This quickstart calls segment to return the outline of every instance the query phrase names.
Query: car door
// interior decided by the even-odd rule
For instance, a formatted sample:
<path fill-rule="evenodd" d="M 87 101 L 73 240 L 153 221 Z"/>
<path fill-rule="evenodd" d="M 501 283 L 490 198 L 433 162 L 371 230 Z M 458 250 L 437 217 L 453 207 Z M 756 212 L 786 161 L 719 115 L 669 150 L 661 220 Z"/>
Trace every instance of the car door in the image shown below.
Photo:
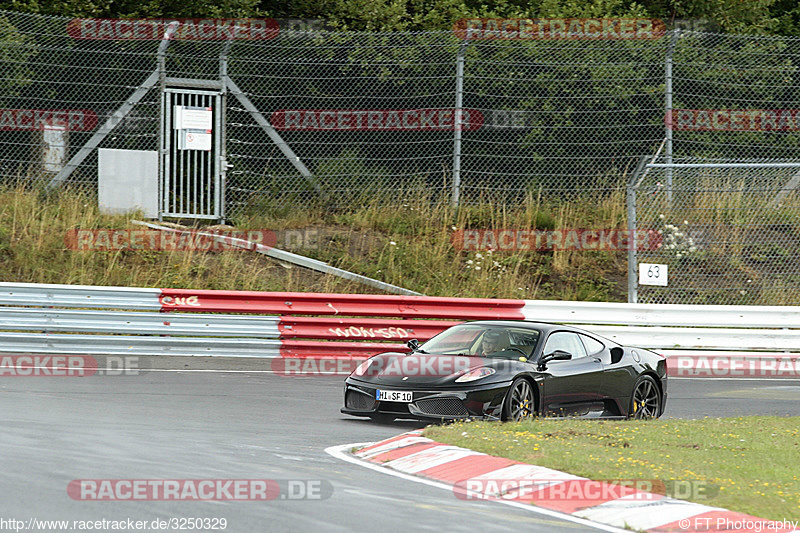
<path fill-rule="evenodd" d="M 590 356 L 595 355 L 600 358 L 604 368 L 600 395 L 606 401 L 610 400 L 616 404 L 615 410 L 619 412 L 625 412 L 630 401 L 633 385 L 637 378 L 639 372 L 633 367 L 631 358 L 624 358 L 620 361 L 613 362 L 609 347 L 604 345 L 601 341 L 590 336 L 581 334 L 581 338 Z"/>
<path fill-rule="evenodd" d="M 593 403 L 598 401 L 602 383 L 603 365 L 600 357 L 588 355 L 585 347 L 577 333 L 566 331 L 554 331 L 549 334 L 542 352 L 543 356 L 558 350 L 571 354 L 571 359 L 546 363 L 542 385 L 542 396 L 545 413 L 562 415 L 581 414 L 588 412 Z"/>

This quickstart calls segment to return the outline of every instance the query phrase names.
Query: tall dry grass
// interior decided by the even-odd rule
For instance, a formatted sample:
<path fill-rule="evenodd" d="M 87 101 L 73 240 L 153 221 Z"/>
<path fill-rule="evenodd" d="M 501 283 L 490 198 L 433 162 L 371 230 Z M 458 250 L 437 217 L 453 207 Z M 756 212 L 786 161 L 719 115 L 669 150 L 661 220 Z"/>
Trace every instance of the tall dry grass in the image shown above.
<path fill-rule="evenodd" d="M 501 205 L 488 201 L 461 210 L 418 194 L 408 194 L 409 200 L 400 206 L 387 207 L 372 198 L 333 212 L 316 206 L 301 210 L 265 210 L 237 219 L 237 227 L 274 229 L 315 228 L 322 237 L 316 248 L 297 251 L 337 266 L 426 294 L 508 298 L 623 299 L 624 252 L 542 252 L 496 253 L 457 251 L 451 242 L 455 232 L 469 228 L 494 229 L 622 227 L 622 196 L 615 195 L 596 202 L 547 203 L 533 194 L 516 206 Z M 358 284 L 274 261 L 261 255 L 239 251 L 208 252 L 196 251 L 78 251 L 67 248 L 64 237 L 70 229 L 137 228 L 129 222 L 142 214 L 108 215 L 99 212 L 95 197 L 76 190 L 63 190 L 51 195 L 21 187 L 0 189 L 0 278 L 6 281 L 102 285 L 209 288 L 226 289 L 347 292 L 375 292 Z"/>
<path fill-rule="evenodd" d="M 235 219 L 237 228 L 295 229 L 312 227 L 320 236 L 314 247 L 292 250 L 339 267 L 429 295 L 512 298 L 625 301 L 627 257 L 625 251 L 463 251 L 453 247 L 453 235 L 467 229 L 598 229 L 625 228 L 626 220 L 624 190 L 601 196 L 577 196 L 561 200 L 545 199 L 533 193 L 514 206 L 486 200 L 459 210 L 433 197 L 409 192 L 404 203 L 387 207 L 377 198 L 363 198 L 336 209 L 313 205 L 303 209 L 261 208 Z M 9 281 L 105 285 L 288 291 L 375 292 L 372 288 L 243 251 L 78 251 L 67 248 L 64 238 L 69 229 L 138 228 L 129 221 L 142 215 L 115 216 L 99 213 L 95 196 L 71 189 L 49 194 L 20 187 L 0 188 L 0 280 Z M 680 205 L 673 206 L 670 216 L 690 219 L 693 225 L 704 225 L 728 232 L 721 238 L 711 238 L 702 255 L 680 262 L 681 269 L 697 269 L 698 278 L 718 279 L 721 272 L 754 280 L 766 276 L 745 256 L 753 247 L 736 243 L 746 242 L 747 224 L 734 224 L 752 198 L 731 193 L 738 185 L 732 182 L 725 193 L 709 189 L 682 197 Z M 797 280 L 786 279 L 749 287 L 759 291 L 758 303 L 786 303 L 797 297 Z M 661 207 L 653 204 L 647 208 L 654 213 Z"/>

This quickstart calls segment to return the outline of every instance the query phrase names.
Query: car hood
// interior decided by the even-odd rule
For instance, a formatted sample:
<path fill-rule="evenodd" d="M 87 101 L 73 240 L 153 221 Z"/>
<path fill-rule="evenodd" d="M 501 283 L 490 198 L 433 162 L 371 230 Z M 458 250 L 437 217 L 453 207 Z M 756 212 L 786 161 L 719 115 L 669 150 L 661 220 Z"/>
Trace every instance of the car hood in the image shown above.
<path fill-rule="evenodd" d="M 370 359 L 370 366 L 361 372 L 356 371 L 351 374 L 352 378 L 375 385 L 408 387 L 417 386 L 432 386 L 453 385 L 458 377 L 472 369 L 482 367 L 495 368 L 495 374 L 467 383 L 481 384 L 507 380 L 509 375 L 522 370 L 522 366 L 531 371 L 531 365 L 519 361 L 497 358 L 486 358 L 474 356 L 460 356 L 416 353 L 406 354 L 391 352 L 377 355 Z"/>

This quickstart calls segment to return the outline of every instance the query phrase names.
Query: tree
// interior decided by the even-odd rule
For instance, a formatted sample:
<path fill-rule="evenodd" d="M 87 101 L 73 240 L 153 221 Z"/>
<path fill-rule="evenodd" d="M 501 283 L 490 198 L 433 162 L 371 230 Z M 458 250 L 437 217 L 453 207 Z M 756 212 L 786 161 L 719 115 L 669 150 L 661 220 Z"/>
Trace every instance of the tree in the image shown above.
<path fill-rule="evenodd" d="M 266 16 L 277 18 L 324 19 L 329 27 L 345 31 L 430 31 L 451 29 L 454 22 L 461 18 L 568 17 L 608 17 L 631 16 L 659 18 L 668 23 L 704 21 L 723 32 L 800 35 L 800 7 L 795 0 L 451 0 L 228 0 L 221 2 L 203 0 L 189 3 L 178 0 L 7 0 L 0 0 L 0 9 L 74 17 L 243 17 Z"/>

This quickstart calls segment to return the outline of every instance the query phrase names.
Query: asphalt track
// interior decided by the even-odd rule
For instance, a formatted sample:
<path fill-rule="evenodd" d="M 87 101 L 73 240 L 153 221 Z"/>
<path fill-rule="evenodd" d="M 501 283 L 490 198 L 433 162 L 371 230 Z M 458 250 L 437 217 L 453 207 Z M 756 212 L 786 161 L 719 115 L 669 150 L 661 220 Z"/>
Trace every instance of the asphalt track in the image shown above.
<path fill-rule="evenodd" d="M 367 531 L 371 533 L 422 531 L 596 531 L 590 527 L 495 503 L 458 500 L 450 491 L 386 475 L 335 458 L 323 451 L 330 446 L 383 439 L 422 425 L 412 422 L 381 424 L 340 415 L 343 376 L 285 377 L 266 372 L 188 372 L 152 371 L 140 376 L 44 377 L 0 377 L 0 456 L 3 468 L 0 486 L 0 520 L 146 520 L 195 517 L 226 518 L 226 531 Z M 104 502 L 72 500 L 66 491 L 70 481 L 77 479 L 235 479 L 322 480 L 331 483 L 333 492 L 326 500 L 275 500 L 263 502 L 131 501 Z M 751 414 L 800 415 L 800 380 L 770 380 L 671 379 L 667 417 L 737 416 Z"/>

